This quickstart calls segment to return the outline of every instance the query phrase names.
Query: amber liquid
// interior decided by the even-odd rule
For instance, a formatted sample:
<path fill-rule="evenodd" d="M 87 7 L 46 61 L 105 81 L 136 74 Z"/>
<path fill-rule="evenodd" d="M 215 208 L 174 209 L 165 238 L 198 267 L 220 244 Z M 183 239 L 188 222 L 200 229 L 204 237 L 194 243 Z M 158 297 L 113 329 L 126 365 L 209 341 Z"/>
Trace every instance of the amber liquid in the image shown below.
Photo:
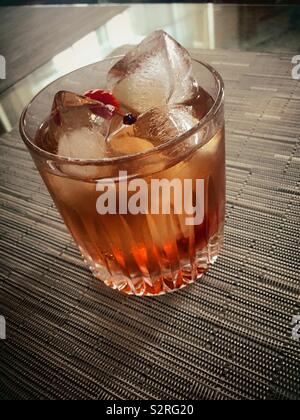
<path fill-rule="evenodd" d="M 198 279 L 216 259 L 219 253 L 223 238 L 225 203 L 225 162 L 224 129 L 220 129 L 205 145 L 195 150 L 183 161 L 179 161 L 173 166 L 144 177 L 148 184 L 151 193 L 151 179 L 203 179 L 205 187 L 205 198 L 204 202 L 205 214 L 203 222 L 195 226 L 187 226 L 185 222 L 186 214 L 163 214 L 153 215 L 149 214 L 125 215 L 115 214 L 99 215 L 96 208 L 96 202 L 100 194 L 96 189 L 96 182 L 79 180 L 59 176 L 47 171 L 42 171 L 43 178 L 66 224 L 73 236 L 85 260 L 95 277 L 103 281 L 109 286 L 126 293 L 140 295 L 156 295 L 177 289 Z"/>

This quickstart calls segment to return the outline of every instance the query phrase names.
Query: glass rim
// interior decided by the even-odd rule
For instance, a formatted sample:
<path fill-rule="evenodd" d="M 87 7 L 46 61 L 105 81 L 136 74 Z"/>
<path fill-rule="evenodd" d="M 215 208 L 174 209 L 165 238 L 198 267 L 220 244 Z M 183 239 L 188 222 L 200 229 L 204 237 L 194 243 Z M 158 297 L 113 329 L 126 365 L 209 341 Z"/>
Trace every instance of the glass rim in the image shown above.
<path fill-rule="evenodd" d="M 149 150 L 131 155 L 97 159 L 84 159 L 63 157 L 46 151 L 37 146 L 32 138 L 26 132 L 26 119 L 27 113 L 31 106 L 38 96 L 50 86 L 66 76 L 93 65 L 98 64 L 116 59 L 121 59 L 125 54 L 115 56 L 103 59 L 97 62 L 76 69 L 60 77 L 47 85 L 36 94 L 23 110 L 19 122 L 19 132 L 24 142 L 29 149 L 41 157 L 45 159 L 60 163 L 82 166 L 101 166 L 127 162 L 152 156 L 173 146 L 176 146 L 192 136 L 207 124 L 217 115 L 224 100 L 224 83 L 222 77 L 216 69 L 207 63 L 203 62 L 192 57 L 192 60 L 206 68 L 212 75 L 218 86 L 218 94 L 213 104 L 205 116 L 193 127 L 184 133 L 164 143 Z M 40 126 L 45 122 L 43 121 Z"/>

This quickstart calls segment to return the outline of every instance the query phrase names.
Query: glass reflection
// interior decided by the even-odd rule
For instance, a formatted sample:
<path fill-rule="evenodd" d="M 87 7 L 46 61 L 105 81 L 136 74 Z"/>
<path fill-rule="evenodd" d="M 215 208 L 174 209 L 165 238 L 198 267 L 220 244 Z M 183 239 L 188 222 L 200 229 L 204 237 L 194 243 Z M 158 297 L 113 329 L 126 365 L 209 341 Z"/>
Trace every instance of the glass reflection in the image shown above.
<path fill-rule="evenodd" d="M 95 31 L 91 32 L 57 55 L 50 61 L 33 72 L 25 78 L 0 95 L 0 131 L 10 131 L 17 123 L 21 112 L 24 107 L 38 91 L 57 78 L 75 69 L 99 60 L 105 57 L 124 44 L 136 44 L 152 31 L 161 28 L 165 30 L 187 48 L 200 48 L 211 49 L 218 48 L 243 49 L 256 51 L 290 50 L 299 51 L 299 19 L 295 22 L 295 13 L 289 8 L 259 7 L 231 5 L 191 4 L 178 4 L 138 4 L 130 6 L 123 12 L 115 16 Z M 289 42 L 286 41 L 288 34 L 284 31 L 284 37 L 275 37 L 274 33 L 280 29 L 281 36 L 284 29 L 289 30 Z M 288 14 L 293 15 L 292 21 Z"/>

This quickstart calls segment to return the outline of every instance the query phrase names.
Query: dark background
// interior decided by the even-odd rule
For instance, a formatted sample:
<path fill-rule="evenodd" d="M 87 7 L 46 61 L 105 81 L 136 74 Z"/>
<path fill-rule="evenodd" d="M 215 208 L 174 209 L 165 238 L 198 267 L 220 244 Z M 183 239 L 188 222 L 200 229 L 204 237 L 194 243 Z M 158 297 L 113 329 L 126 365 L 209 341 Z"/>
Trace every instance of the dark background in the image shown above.
<path fill-rule="evenodd" d="M 82 0 L 72 1 L 68 0 L 60 1 L 50 0 L 30 1 L 6 0 L 2 0 L 0 6 L 13 5 L 18 5 L 53 4 L 84 4 L 115 3 L 119 4 L 121 3 L 125 4 L 144 3 L 184 3 L 184 1 L 167 1 L 159 0 L 155 1 L 151 0 L 152 1 L 118 0 Z M 266 0 L 262 1 L 256 0 L 250 0 L 242 2 L 234 2 L 230 0 L 211 0 L 210 3 L 219 4 L 257 4 L 280 5 L 299 4 L 299 0 Z M 190 0 L 186 3 L 207 3 L 207 1 L 196 1 Z"/>

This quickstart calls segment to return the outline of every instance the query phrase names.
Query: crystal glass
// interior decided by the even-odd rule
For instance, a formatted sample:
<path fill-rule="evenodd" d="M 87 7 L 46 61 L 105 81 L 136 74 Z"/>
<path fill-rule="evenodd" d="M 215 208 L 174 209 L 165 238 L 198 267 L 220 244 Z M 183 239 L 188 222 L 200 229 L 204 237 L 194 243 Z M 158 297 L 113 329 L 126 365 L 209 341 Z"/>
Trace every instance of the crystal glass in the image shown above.
<path fill-rule="evenodd" d="M 105 89 L 107 72 L 121 57 L 114 57 L 77 70 L 57 80 L 41 91 L 29 104 L 23 112 L 20 121 L 20 133 L 65 223 L 73 237 L 87 265 L 95 277 L 110 287 L 128 294 L 140 295 L 156 295 L 179 289 L 200 278 L 217 259 L 223 240 L 225 204 L 225 166 L 224 89 L 222 77 L 208 64 L 193 60 L 193 72 L 199 84 L 212 99 L 204 104 L 207 112 L 197 125 L 186 133 L 153 149 L 135 155 L 95 160 L 84 160 L 58 157 L 39 148 L 35 143 L 36 133 L 49 114 L 55 93 L 61 90 L 66 90 L 80 93 L 96 87 Z M 125 182 L 137 178 L 145 180 L 151 193 L 151 179 L 203 180 L 203 216 L 197 225 L 187 225 L 185 215 L 175 213 L 173 201 L 170 214 L 108 214 L 102 215 L 97 212 L 96 205 L 99 194 L 96 187 L 99 180 L 109 179 L 114 181 L 118 191 L 125 186 Z M 74 168 L 79 167 L 92 173 L 97 169 L 97 179 L 82 179 L 68 175 L 70 171 L 64 170 L 70 165 Z M 200 145 L 191 140 L 197 133 L 202 139 Z M 128 179 L 119 179 L 120 171 L 126 171 Z M 190 193 L 194 196 L 196 187 L 194 182 Z"/>

